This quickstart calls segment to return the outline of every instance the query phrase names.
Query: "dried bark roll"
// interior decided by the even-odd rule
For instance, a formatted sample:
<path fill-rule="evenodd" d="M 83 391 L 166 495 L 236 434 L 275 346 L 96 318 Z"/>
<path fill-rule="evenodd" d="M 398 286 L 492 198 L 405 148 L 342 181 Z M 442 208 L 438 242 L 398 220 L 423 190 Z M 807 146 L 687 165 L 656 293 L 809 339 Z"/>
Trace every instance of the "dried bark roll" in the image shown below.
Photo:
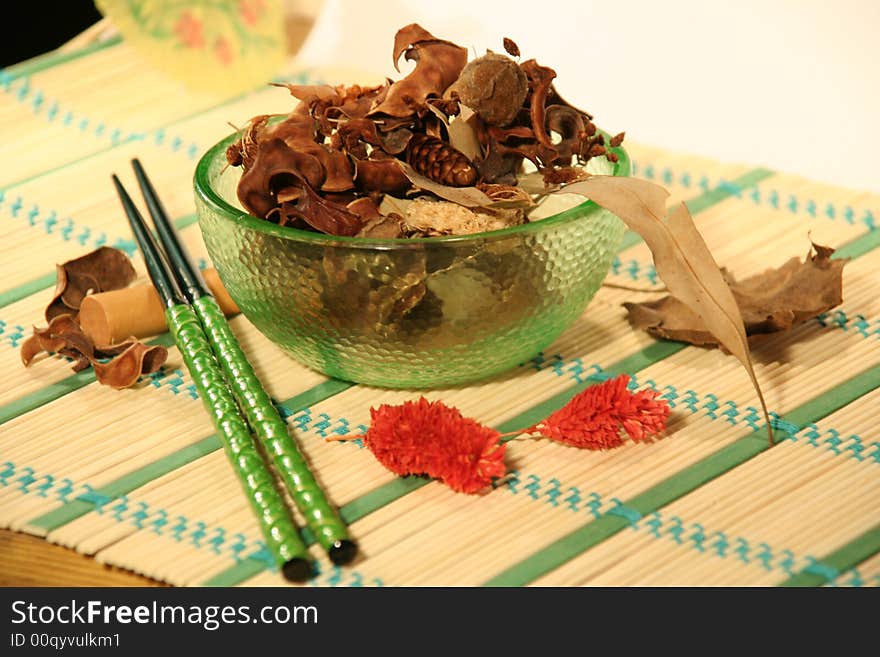
<path fill-rule="evenodd" d="M 165 315 L 165 309 L 153 285 L 143 284 L 108 292 L 85 296 L 81 305 L 78 320 L 83 332 L 97 344 L 114 344 L 130 337 L 143 338 L 163 333 L 168 330 Z M 230 315 L 238 313 L 239 309 L 227 292 L 214 269 L 207 269 L 202 274 L 224 313 Z"/>

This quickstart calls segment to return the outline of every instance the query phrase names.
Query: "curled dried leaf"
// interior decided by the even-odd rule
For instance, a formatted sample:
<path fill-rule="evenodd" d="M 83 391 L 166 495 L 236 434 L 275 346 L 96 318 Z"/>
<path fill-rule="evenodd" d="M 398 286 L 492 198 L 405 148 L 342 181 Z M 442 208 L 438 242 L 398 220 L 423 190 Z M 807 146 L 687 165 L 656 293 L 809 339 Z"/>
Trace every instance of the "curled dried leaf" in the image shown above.
<path fill-rule="evenodd" d="M 92 362 L 96 377 L 99 382 L 117 389 L 127 388 L 133 385 L 141 375 L 157 371 L 167 359 L 167 348 L 157 345 L 147 345 L 132 338 L 126 341 L 126 348 L 108 362 L 104 363 L 97 360 Z"/>
<path fill-rule="evenodd" d="M 398 31 L 395 38 L 394 53 L 394 64 L 396 69 L 400 55 L 405 54 L 406 59 L 417 62 L 415 69 L 403 79 L 391 85 L 384 100 L 371 110 L 368 115 L 373 116 L 382 114 L 394 117 L 408 117 L 424 109 L 427 98 L 431 96 L 442 96 L 443 92 L 458 78 L 467 61 L 467 50 L 447 41 L 438 39 L 416 24 L 411 24 Z"/>
<path fill-rule="evenodd" d="M 462 105 L 459 116 L 450 122 L 447 127 L 450 145 L 459 151 L 472 162 L 482 157 L 482 149 L 477 134 L 476 124 L 479 120 L 474 112 L 469 107 Z"/>
<path fill-rule="evenodd" d="M 340 236 L 355 236 L 361 228 L 361 221 L 358 215 L 330 201 L 325 200 L 320 196 L 308 185 L 303 185 L 304 195 L 289 210 L 290 214 L 298 217 L 317 230 L 328 234 Z"/>
<path fill-rule="evenodd" d="M 130 284 L 136 277 L 136 273 L 127 255 L 118 249 L 104 246 L 90 253 L 57 266 L 56 288 L 53 297 L 45 311 L 46 322 L 50 322 L 57 316 L 68 314 L 75 315 L 78 311 L 83 298 L 89 293 L 105 292 L 123 288 Z"/>
<path fill-rule="evenodd" d="M 117 345 L 96 346 L 84 332 L 72 315 L 59 315 L 52 319 L 46 328 L 34 327 L 34 334 L 23 343 L 20 352 L 23 364 L 27 367 L 40 352 L 55 352 L 74 359 L 73 371 L 81 371 L 90 365 L 94 368 L 97 380 L 103 384 L 118 388 L 134 385 L 140 375 L 157 371 L 167 359 L 167 349 L 161 346 L 151 346 L 143 344 L 133 337 Z M 110 358 L 106 363 L 101 361 Z"/>
<path fill-rule="evenodd" d="M 517 186 L 493 183 L 482 183 L 477 185 L 477 188 L 485 193 L 493 202 L 493 207 L 528 207 L 533 206 L 535 202 L 530 194 L 521 188 Z"/>
<path fill-rule="evenodd" d="M 412 187 L 412 183 L 403 170 L 399 161 L 395 159 L 361 159 L 353 158 L 355 166 L 355 185 L 361 192 L 380 192 L 395 195 L 402 195 Z"/>
<path fill-rule="evenodd" d="M 278 190 L 300 185 L 304 183 L 313 188 L 319 188 L 325 177 L 320 161 L 312 155 L 294 150 L 283 141 L 277 138 L 263 142 L 257 152 L 253 166 L 242 175 L 237 191 L 239 200 L 246 209 L 260 217 L 265 217 L 278 203 L 276 196 Z"/>

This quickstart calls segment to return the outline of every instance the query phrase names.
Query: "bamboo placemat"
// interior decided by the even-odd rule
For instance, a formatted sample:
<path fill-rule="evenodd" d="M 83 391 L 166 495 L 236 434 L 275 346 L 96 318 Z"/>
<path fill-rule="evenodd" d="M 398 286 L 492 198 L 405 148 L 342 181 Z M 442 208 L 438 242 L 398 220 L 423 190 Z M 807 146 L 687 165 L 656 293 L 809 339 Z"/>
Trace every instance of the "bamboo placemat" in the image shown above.
<path fill-rule="evenodd" d="M 334 568 L 315 550 L 321 569 L 315 585 L 471 585 L 789 584 L 880 585 L 880 437 L 874 417 L 880 401 L 879 196 L 825 185 L 772 171 L 629 144 L 638 175 L 665 184 L 676 200 L 686 200 L 716 259 L 740 276 L 750 275 L 808 250 L 807 234 L 853 258 L 844 271 L 845 302 L 841 307 L 755 349 L 754 360 L 781 440 L 769 447 L 749 382 L 733 359 L 720 353 L 653 339 L 628 327 L 621 304 L 638 293 L 604 286 L 579 321 L 543 354 L 504 375 L 478 385 L 426 393 L 504 431 L 526 426 L 560 406 L 578 390 L 622 371 L 662 393 L 674 408 L 666 438 L 605 453 L 585 452 L 543 441 L 512 441 L 508 451 L 509 479 L 484 496 L 465 496 L 418 478 L 396 479 L 355 442 L 326 443 L 329 435 L 355 435 L 365 429 L 371 405 L 407 400 L 419 393 L 373 389 L 328 379 L 289 360 L 241 316 L 231 323 L 271 395 L 280 401 L 319 478 L 348 521 L 364 555 L 351 567 Z M 206 258 L 193 213 L 191 181 L 194 164 L 202 151 L 254 114 L 289 110 L 287 92 L 272 88 L 220 103 L 185 89 L 143 65 L 125 43 L 116 40 L 61 55 L 51 55 L 0 73 L 0 362 L 7 374 L 0 382 L 0 524 L 88 554 L 103 562 L 177 585 L 281 585 L 239 488 L 173 347 L 166 367 L 131 390 L 115 391 L 98 385 L 89 371 L 74 375 L 56 359 L 21 368 L 17 349 L 41 314 L 54 284 L 54 265 L 107 243 L 137 255 L 108 179 L 113 170 L 125 176 L 134 155 L 143 161 L 193 252 Z M 659 286 L 646 246 L 628 234 L 608 280 L 646 288 Z M 285 79 L 310 80 L 319 75 L 291 64 Z"/>

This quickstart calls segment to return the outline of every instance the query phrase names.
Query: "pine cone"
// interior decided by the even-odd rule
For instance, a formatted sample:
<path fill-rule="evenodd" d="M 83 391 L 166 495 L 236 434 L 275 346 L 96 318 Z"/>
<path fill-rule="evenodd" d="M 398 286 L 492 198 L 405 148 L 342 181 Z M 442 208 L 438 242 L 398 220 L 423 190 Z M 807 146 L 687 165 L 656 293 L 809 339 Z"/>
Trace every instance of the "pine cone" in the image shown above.
<path fill-rule="evenodd" d="M 413 136 L 409 143 L 407 153 L 407 161 L 417 172 L 439 183 L 454 187 L 470 186 L 474 184 L 477 178 L 477 170 L 468 158 L 462 153 L 444 141 L 435 137 L 417 134 Z"/>

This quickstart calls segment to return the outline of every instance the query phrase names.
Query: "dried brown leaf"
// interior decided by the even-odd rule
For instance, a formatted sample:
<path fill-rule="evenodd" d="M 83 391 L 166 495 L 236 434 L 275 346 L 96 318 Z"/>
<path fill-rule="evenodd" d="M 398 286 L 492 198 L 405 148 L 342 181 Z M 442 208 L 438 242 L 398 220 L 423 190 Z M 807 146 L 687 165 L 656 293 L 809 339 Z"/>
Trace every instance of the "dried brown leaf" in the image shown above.
<path fill-rule="evenodd" d="M 324 199 L 315 192 L 308 185 L 304 185 L 304 194 L 292 209 L 293 213 L 318 231 L 337 236 L 355 236 L 361 228 L 362 223 L 359 217 L 345 208 Z"/>
<path fill-rule="evenodd" d="M 467 50 L 450 42 L 438 39 L 416 24 L 411 24 L 398 31 L 395 37 L 394 54 L 395 69 L 401 55 L 405 52 L 407 59 L 416 61 L 416 67 L 409 75 L 391 85 L 383 101 L 369 111 L 368 116 L 383 114 L 393 117 L 409 117 L 424 106 L 428 97 L 441 95 L 458 77 L 467 62 Z"/>
<path fill-rule="evenodd" d="M 754 344 L 770 334 L 788 330 L 842 303 L 842 271 L 847 259 L 830 260 L 833 249 L 813 244 L 813 249 L 802 263 L 797 257 L 791 259 L 779 268 L 771 269 L 738 282 L 731 276 L 727 276 L 728 283 L 741 313 L 749 343 Z M 650 302 L 624 304 L 629 312 L 629 321 L 637 328 L 641 328 L 658 337 L 682 341 L 703 346 L 719 346 L 719 341 L 708 330 L 701 318 L 675 297 L 669 296 Z"/>
<path fill-rule="evenodd" d="M 104 246 L 90 253 L 57 266 L 56 290 L 53 297 L 45 311 L 46 322 L 51 322 L 55 317 L 67 314 L 76 315 L 83 298 L 90 292 L 97 293 L 124 288 L 136 278 L 136 273 L 127 255 L 118 249 Z"/>
<path fill-rule="evenodd" d="M 161 346 L 148 346 L 132 337 L 117 345 L 95 346 L 91 339 L 84 333 L 74 317 L 68 314 L 54 317 L 45 328 L 34 327 L 34 334 L 22 344 L 20 354 L 24 365 L 28 366 L 40 352 L 55 352 L 74 359 L 73 370 L 80 371 L 91 365 L 99 382 L 117 388 L 132 386 L 141 374 L 157 371 L 167 359 L 167 349 Z M 106 364 L 101 359 L 112 357 Z"/>
<path fill-rule="evenodd" d="M 474 161 L 482 156 L 482 150 L 476 133 L 475 124 L 478 119 L 474 111 L 465 105 L 461 105 L 460 115 L 447 124 L 450 145 L 465 155 L 469 160 Z"/>
<path fill-rule="evenodd" d="M 506 52 L 513 57 L 520 57 L 520 51 L 518 46 L 512 39 L 505 37 L 503 40 L 503 46 Z"/>
<path fill-rule="evenodd" d="M 742 363 L 752 382 L 760 401 L 767 424 L 767 430 L 772 442 L 772 431 L 765 402 L 752 365 L 747 337 L 742 317 L 733 294 L 683 203 L 672 208 L 667 217 L 665 203 L 669 193 L 661 187 L 650 182 L 634 178 L 607 176 L 592 176 L 585 180 L 562 187 L 563 192 L 580 194 L 612 212 L 643 238 L 651 250 L 657 271 L 672 295 L 678 298 L 703 320 L 709 332 Z"/>
<path fill-rule="evenodd" d="M 415 171 L 409 164 L 397 161 L 397 164 L 412 184 L 419 188 L 433 193 L 441 198 L 458 203 L 467 207 L 477 207 L 488 206 L 492 204 L 492 199 L 484 193 L 475 187 L 453 187 L 437 183 Z"/>
<path fill-rule="evenodd" d="M 95 359 L 92 363 L 98 382 L 119 389 L 129 387 L 135 383 L 142 374 L 148 374 L 158 370 L 167 358 L 167 348 L 157 345 L 147 345 L 132 338 L 128 342 L 129 346 L 121 353 L 105 364 Z"/>

